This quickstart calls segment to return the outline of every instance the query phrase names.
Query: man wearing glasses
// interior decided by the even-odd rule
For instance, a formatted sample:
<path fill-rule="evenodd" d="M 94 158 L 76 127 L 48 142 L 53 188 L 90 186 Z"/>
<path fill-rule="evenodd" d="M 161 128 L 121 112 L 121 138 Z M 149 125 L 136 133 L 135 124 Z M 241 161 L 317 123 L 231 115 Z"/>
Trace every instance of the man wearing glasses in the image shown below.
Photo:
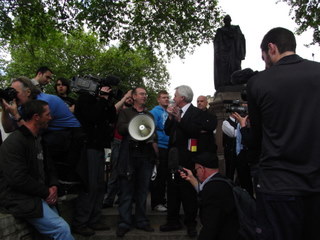
<path fill-rule="evenodd" d="M 239 225 L 237 212 L 231 187 L 225 181 L 212 181 L 216 178 L 225 178 L 219 173 L 218 164 L 218 159 L 215 153 L 207 152 L 203 152 L 196 156 L 193 160 L 195 164 L 195 167 L 193 171 L 196 177 L 193 174 L 191 170 L 184 168 L 180 172 L 180 176 L 187 181 L 189 181 L 198 193 L 200 201 L 200 210 L 199 214 L 202 225 L 198 238 L 198 240 L 205 240 L 209 239 L 213 240 L 222 239 L 241 239 L 238 235 Z"/>

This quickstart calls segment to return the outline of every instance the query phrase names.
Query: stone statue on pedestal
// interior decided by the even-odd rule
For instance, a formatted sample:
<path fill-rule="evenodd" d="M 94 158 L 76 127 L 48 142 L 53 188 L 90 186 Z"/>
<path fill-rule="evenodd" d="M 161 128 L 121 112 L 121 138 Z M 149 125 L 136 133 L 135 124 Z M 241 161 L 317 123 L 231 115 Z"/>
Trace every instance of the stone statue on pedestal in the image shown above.
<path fill-rule="evenodd" d="M 217 30 L 214 40 L 214 78 L 215 88 L 218 92 L 218 90 L 225 86 L 232 85 L 231 80 L 231 74 L 235 71 L 241 69 L 241 61 L 244 60 L 246 52 L 245 38 L 241 31 L 240 27 L 236 25 L 231 25 L 231 17 L 227 14 L 224 19 L 224 23 L 225 25 Z"/>

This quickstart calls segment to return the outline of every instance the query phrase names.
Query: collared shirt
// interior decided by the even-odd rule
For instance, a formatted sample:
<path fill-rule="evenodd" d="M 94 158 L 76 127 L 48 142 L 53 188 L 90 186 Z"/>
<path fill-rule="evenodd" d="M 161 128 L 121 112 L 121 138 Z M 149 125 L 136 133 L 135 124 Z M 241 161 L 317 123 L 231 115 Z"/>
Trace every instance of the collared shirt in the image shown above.
<path fill-rule="evenodd" d="M 195 188 L 197 192 L 198 193 L 203 190 L 204 187 L 207 182 L 216 174 L 218 173 L 216 172 L 210 175 L 210 176 L 205 179 L 206 180 L 201 183 Z"/>
<path fill-rule="evenodd" d="M 227 120 L 224 120 L 222 124 L 222 129 L 223 133 L 224 133 L 229 137 L 234 138 L 238 135 L 237 134 L 236 128 L 235 128 L 232 126 L 231 125 Z M 230 116 L 229 118 L 231 121 L 236 122 L 236 120 L 232 117 Z"/>
<path fill-rule="evenodd" d="M 187 104 L 180 109 L 182 110 L 181 119 L 183 117 L 185 113 L 188 109 L 190 107 L 191 103 L 189 103 Z"/>

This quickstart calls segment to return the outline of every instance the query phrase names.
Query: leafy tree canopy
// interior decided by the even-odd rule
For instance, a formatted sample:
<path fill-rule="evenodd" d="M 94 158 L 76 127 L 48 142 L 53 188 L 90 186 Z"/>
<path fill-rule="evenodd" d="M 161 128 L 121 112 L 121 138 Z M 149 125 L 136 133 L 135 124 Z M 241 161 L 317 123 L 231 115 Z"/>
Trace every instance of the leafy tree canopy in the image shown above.
<path fill-rule="evenodd" d="M 293 14 L 293 18 L 297 24 L 298 26 L 297 33 L 300 34 L 304 32 L 309 29 L 313 29 L 313 39 L 312 44 L 316 44 L 317 42 L 320 46 L 320 5 L 319 0 L 278 0 L 284 2 L 285 2 L 291 7 L 290 14 Z"/>
<path fill-rule="evenodd" d="M 207 43 L 211 41 L 217 28 L 222 20 L 221 11 L 217 4 L 218 0 L 173 0 L 167 1 L 163 0 L 153 1 L 155 0 L 143 1 L 123 0 L 119 1 L 115 0 L 2 0 L 0 3 L 0 38 L 5 42 L 10 44 L 23 42 L 26 36 L 30 36 L 28 40 L 36 41 L 39 39 L 48 39 L 52 29 L 65 33 L 69 33 L 77 29 L 87 28 L 94 32 L 98 33 L 99 40 L 108 43 L 113 40 L 115 40 L 125 43 L 130 46 L 146 46 L 152 49 L 156 49 L 161 53 L 165 53 L 169 56 L 176 54 L 182 57 L 188 50 L 192 50 L 203 43 Z"/>
<path fill-rule="evenodd" d="M 124 43 L 119 46 L 112 46 L 108 48 L 97 40 L 95 34 L 76 30 L 67 35 L 57 32 L 50 32 L 50 37 L 45 41 L 34 42 L 30 39 L 9 48 L 11 55 L 11 60 L 8 62 L 0 61 L 0 69 L 3 69 L 5 75 L 1 78 L 8 83 L 10 79 L 19 76 L 26 76 L 30 78 L 34 77 L 36 69 L 41 66 L 47 66 L 53 70 L 55 78 L 63 77 L 70 79 L 75 76 L 93 75 L 94 76 L 104 77 L 108 75 L 115 75 L 121 78 L 119 88 L 125 91 L 137 86 L 145 86 L 148 92 L 151 97 L 150 104 L 156 105 L 156 92 L 162 89 L 167 89 L 169 77 L 164 61 L 156 56 L 148 47 L 141 47 L 134 49 Z M 54 94 L 53 83 L 47 87 L 46 91 Z"/>

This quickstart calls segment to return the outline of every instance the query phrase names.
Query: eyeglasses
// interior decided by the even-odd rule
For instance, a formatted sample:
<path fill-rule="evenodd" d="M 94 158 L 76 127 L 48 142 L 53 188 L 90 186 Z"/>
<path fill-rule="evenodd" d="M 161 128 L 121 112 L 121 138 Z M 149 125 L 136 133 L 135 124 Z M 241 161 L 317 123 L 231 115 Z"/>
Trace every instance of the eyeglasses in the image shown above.
<path fill-rule="evenodd" d="M 202 167 L 198 167 L 194 169 L 193 169 L 192 173 L 195 175 L 197 175 L 197 170 L 201 168 Z"/>
<path fill-rule="evenodd" d="M 146 93 L 141 92 L 137 94 L 141 95 L 139 96 L 144 96 L 148 97 L 148 94 Z"/>

